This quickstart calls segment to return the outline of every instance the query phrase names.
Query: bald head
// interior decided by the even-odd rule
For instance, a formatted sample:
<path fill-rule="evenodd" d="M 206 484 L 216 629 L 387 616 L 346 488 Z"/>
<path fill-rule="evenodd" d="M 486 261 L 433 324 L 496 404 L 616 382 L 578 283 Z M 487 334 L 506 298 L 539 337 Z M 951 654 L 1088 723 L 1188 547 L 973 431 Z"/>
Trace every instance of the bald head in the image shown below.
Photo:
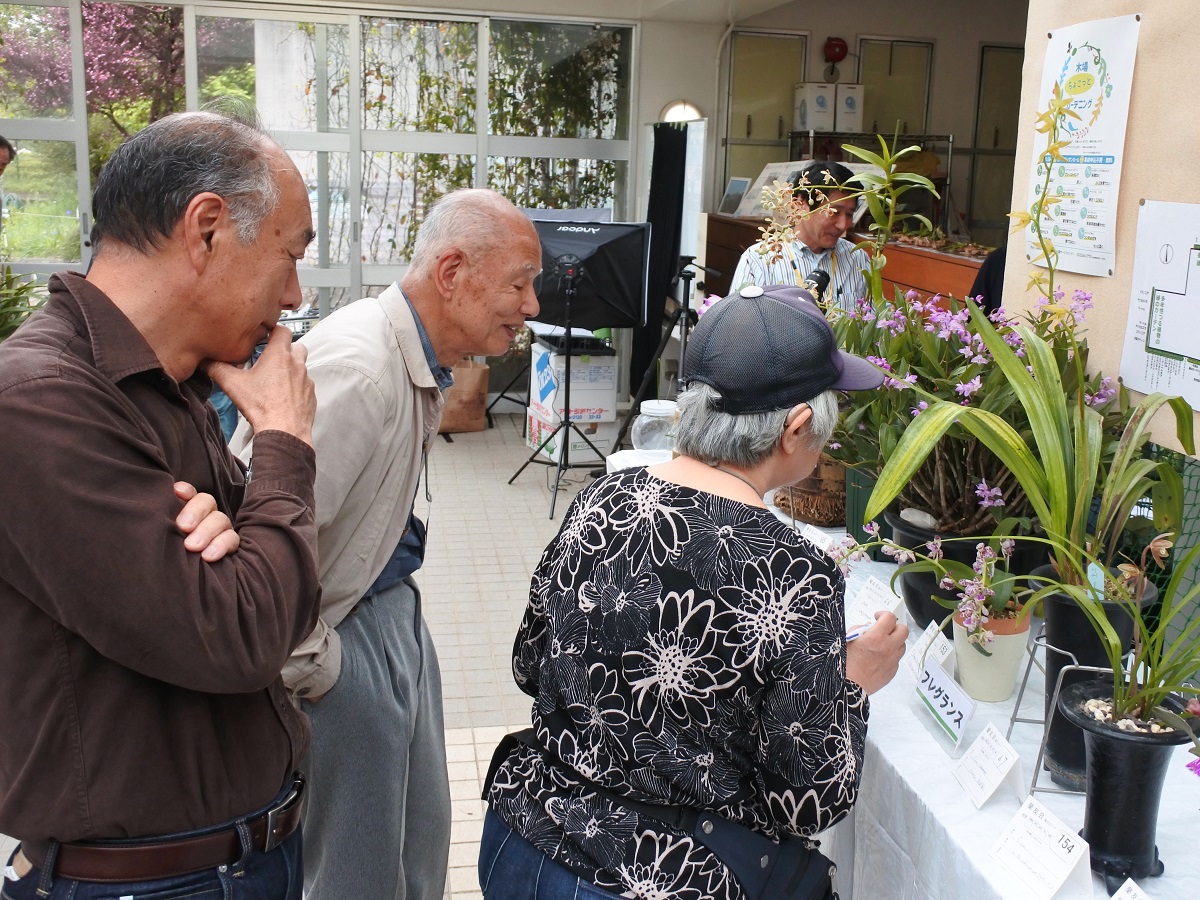
<path fill-rule="evenodd" d="M 400 285 L 417 311 L 442 365 L 450 365 L 465 355 L 496 355 L 504 352 L 527 319 L 539 311 L 534 285 L 541 266 L 541 246 L 532 222 L 509 201 L 490 189 L 461 189 L 445 195 L 433 205 L 419 231 L 409 269 Z"/>
<path fill-rule="evenodd" d="M 501 236 L 507 231 L 515 230 L 535 234 L 532 225 L 520 210 L 501 194 L 489 189 L 459 189 L 442 196 L 432 205 L 417 235 L 410 264 L 410 272 L 417 276 L 425 275 L 448 250 L 458 249 L 470 254 L 502 245 Z"/>

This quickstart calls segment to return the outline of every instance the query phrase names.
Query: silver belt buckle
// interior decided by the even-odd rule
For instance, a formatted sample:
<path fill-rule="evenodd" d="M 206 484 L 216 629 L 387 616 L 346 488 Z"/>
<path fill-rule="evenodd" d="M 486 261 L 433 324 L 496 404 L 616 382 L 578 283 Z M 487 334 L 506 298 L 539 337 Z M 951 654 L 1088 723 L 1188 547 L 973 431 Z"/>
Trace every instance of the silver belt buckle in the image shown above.
<path fill-rule="evenodd" d="M 268 853 L 282 842 L 277 835 L 277 823 L 279 815 L 290 808 L 295 804 L 302 801 L 302 796 L 304 784 L 303 778 L 297 776 L 293 781 L 292 787 L 280 802 L 266 812 L 267 828 L 262 852 Z"/>

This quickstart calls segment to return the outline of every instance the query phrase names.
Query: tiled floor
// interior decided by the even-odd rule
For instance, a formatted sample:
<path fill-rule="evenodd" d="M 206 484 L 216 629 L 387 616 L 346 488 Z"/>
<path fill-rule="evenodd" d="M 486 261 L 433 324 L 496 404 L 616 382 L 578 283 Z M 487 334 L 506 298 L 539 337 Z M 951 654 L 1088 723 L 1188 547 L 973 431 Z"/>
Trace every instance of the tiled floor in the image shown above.
<path fill-rule="evenodd" d="M 506 731 L 529 724 L 530 699 L 515 686 L 511 672 L 511 646 L 526 603 L 530 577 L 543 549 L 555 533 L 571 498 L 590 479 L 587 468 L 567 470 L 556 504 L 554 521 L 548 518 L 554 468 L 531 464 L 512 485 L 505 484 L 529 454 L 522 440 L 522 418 L 497 415 L 494 428 L 478 433 L 455 435 L 451 444 L 440 441 L 430 456 L 429 484 L 434 500 L 426 562 L 417 577 L 422 590 L 425 615 L 436 644 L 442 668 L 453 817 L 447 897 L 462 900 L 481 897 L 475 868 L 484 806 L 478 798 L 493 748 Z"/>
<path fill-rule="evenodd" d="M 529 724 L 530 700 L 515 687 L 509 662 L 513 639 L 523 612 L 533 567 L 558 526 L 572 496 L 590 480 L 587 467 L 566 471 L 552 522 L 548 517 L 554 468 L 531 464 L 511 486 L 506 483 L 529 454 L 523 443 L 521 416 L 495 416 L 495 427 L 480 433 L 455 435 L 451 443 L 440 439 L 430 456 L 429 485 L 433 501 L 425 566 L 418 575 L 426 618 L 438 649 L 443 676 L 448 761 L 453 809 L 452 841 L 446 898 L 480 898 L 475 865 L 482 825 L 481 783 L 495 745 L 506 731 Z M 0 850 L 6 859 L 13 843 L 0 835 Z"/>

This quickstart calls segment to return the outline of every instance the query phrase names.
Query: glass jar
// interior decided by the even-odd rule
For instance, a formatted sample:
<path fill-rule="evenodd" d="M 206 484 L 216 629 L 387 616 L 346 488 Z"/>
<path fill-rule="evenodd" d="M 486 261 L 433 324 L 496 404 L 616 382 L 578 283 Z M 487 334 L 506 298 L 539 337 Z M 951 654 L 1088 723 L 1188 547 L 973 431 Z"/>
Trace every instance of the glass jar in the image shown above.
<path fill-rule="evenodd" d="M 671 400 L 646 400 L 641 403 L 638 415 L 633 422 L 631 436 L 633 447 L 638 450 L 672 450 L 674 446 L 676 415 L 676 402 Z"/>

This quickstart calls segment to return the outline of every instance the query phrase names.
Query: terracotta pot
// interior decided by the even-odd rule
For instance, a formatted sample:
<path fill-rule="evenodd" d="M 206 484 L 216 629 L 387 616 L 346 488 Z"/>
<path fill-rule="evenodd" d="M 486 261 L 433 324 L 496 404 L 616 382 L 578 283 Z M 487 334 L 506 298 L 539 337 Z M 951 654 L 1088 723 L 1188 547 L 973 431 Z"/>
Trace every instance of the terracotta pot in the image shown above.
<path fill-rule="evenodd" d="M 1129 877 L 1137 879 L 1162 875 L 1164 868 L 1155 844 L 1158 813 L 1167 767 L 1177 745 L 1191 739 L 1184 732 L 1143 733 L 1122 731 L 1109 723 L 1097 721 L 1082 708 L 1087 699 L 1104 699 L 1112 696 L 1111 678 L 1076 683 L 1059 694 L 1058 707 L 1061 714 L 1083 732 L 1086 750 L 1086 798 L 1084 824 L 1080 834 L 1090 845 L 1091 868 L 1104 878 L 1110 895 Z M 1166 704 L 1177 712 L 1183 707 L 1178 702 Z"/>
<path fill-rule="evenodd" d="M 969 641 L 960 614 L 956 612 L 953 621 L 953 634 L 958 681 L 970 697 L 983 702 L 1000 702 L 1008 699 L 1013 692 L 1026 652 L 1030 627 L 1030 618 L 992 618 L 983 627 L 994 636 L 988 648 L 991 657 L 981 653 L 975 644 Z"/>

